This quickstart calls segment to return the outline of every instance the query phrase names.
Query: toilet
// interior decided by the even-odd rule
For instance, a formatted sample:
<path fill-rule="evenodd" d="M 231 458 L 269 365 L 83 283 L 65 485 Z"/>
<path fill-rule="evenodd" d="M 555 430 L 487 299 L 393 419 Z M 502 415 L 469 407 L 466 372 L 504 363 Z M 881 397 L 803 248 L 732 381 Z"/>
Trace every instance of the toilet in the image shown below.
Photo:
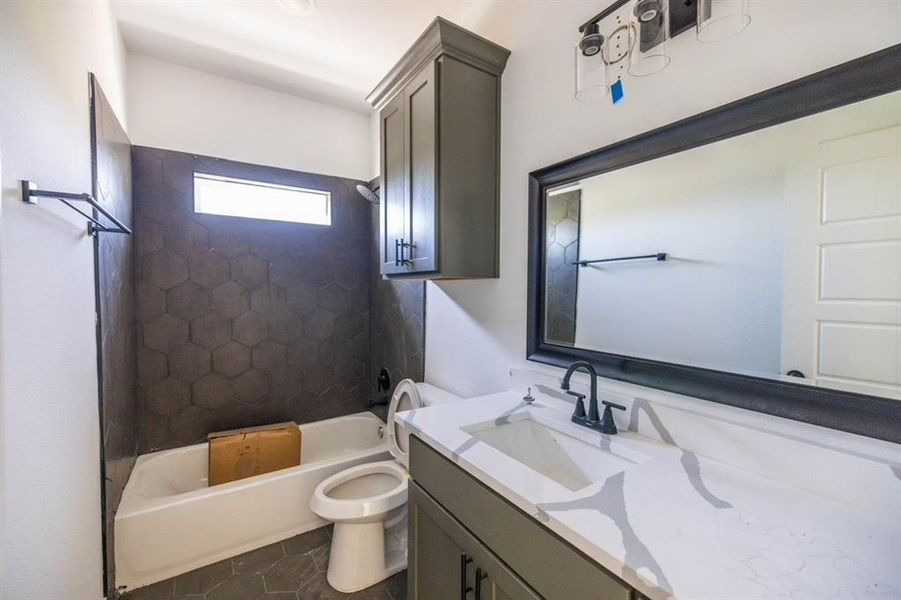
<path fill-rule="evenodd" d="M 368 587 L 406 568 L 407 560 L 406 535 L 406 509 L 408 478 L 408 433 L 404 430 L 396 428 L 394 420 L 395 413 L 459 399 L 459 397 L 429 385 L 405 379 L 397 385 L 391 400 L 387 417 L 386 438 L 393 460 L 358 465 L 339 472 L 320 483 L 315 490 L 311 502 L 311 509 L 319 516 L 334 523 L 327 577 L 329 585 L 340 592 L 351 593 Z"/>

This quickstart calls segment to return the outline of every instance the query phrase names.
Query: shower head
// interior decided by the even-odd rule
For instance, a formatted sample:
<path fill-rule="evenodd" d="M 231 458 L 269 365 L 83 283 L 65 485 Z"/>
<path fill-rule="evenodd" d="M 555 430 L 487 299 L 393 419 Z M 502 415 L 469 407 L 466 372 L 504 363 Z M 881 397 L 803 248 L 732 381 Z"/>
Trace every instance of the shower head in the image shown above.
<path fill-rule="evenodd" d="M 361 196 L 373 205 L 377 205 L 379 202 L 379 195 L 374 191 L 363 185 L 359 184 L 356 185 L 356 189 Z"/>

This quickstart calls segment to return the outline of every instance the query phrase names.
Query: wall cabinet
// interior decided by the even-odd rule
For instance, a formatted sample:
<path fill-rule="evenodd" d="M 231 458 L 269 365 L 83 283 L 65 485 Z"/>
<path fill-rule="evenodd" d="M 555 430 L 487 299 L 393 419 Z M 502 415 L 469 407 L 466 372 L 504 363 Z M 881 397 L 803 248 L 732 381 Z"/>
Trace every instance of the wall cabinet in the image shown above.
<path fill-rule="evenodd" d="M 410 470 L 412 478 L 408 501 L 408 599 L 413 600 L 479 600 L 498 599 L 635 600 L 642 597 L 635 590 L 548 530 L 414 436 L 410 438 Z"/>
<path fill-rule="evenodd" d="M 379 111 L 381 184 L 380 249 L 383 276 L 437 279 L 498 277 L 500 96 L 500 77 L 510 52 L 438 17 L 366 99 Z"/>

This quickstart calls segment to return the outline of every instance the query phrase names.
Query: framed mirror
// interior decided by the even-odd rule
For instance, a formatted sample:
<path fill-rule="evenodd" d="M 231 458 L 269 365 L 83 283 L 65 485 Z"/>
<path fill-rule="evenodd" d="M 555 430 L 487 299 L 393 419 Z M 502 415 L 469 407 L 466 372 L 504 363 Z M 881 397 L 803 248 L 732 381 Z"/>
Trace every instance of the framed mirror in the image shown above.
<path fill-rule="evenodd" d="M 591 361 L 603 376 L 895 442 L 901 442 L 901 46 L 896 46 L 530 174 L 529 322 L 528 359 L 563 367 L 578 359 Z"/>

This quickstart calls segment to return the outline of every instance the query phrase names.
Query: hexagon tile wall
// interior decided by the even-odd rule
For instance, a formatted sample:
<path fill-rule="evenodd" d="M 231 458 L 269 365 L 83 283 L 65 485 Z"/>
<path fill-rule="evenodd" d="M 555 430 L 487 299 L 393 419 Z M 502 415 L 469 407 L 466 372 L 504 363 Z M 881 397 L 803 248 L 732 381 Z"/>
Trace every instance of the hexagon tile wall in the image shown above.
<path fill-rule="evenodd" d="M 581 190 L 573 190 L 566 192 L 550 195 L 547 202 L 547 296 L 546 339 L 555 343 L 572 346 L 575 342 L 578 277 L 578 268 L 573 263 L 579 260 L 579 229 L 581 198 Z"/>
<path fill-rule="evenodd" d="M 371 229 L 371 208 L 354 190 L 357 181 L 246 164 L 149 148 L 132 148 L 137 265 L 138 371 L 141 452 L 202 442 L 209 431 L 288 420 L 304 422 L 365 410 L 369 396 Z M 193 172 L 212 174 L 331 191 L 333 224 L 329 227 L 197 214 L 193 212 Z"/>

